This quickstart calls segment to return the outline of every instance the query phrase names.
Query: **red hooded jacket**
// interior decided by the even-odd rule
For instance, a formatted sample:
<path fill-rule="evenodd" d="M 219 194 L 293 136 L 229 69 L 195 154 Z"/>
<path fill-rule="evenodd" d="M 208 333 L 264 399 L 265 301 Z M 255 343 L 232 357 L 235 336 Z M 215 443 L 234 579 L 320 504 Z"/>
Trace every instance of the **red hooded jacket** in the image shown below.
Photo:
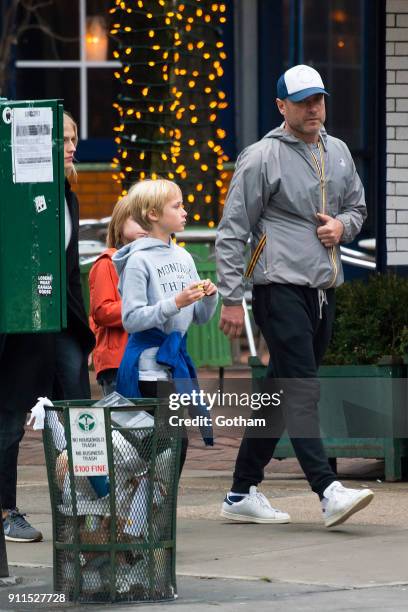
<path fill-rule="evenodd" d="M 117 288 L 118 282 L 118 276 L 111 258 L 116 251 L 113 247 L 103 252 L 91 268 L 89 275 L 90 303 L 90 323 L 96 337 L 96 346 L 93 352 L 93 360 L 96 374 L 104 370 L 119 367 L 127 342 L 128 336 L 122 326 L 121 311 L 121 299 Z"/>

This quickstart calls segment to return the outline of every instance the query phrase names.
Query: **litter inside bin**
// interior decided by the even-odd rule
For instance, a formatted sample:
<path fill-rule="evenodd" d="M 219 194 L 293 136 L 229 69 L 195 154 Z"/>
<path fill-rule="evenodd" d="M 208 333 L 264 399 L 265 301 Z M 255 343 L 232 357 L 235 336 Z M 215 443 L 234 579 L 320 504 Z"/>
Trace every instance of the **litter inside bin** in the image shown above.
<path fill-rule="evenodd" d="M 69 416 L 68 408 L 60 410 L 47 409 L 45 418 L 46 438 L 53 450 L 54 462 L 50 464 L 47 452 L 47 467 L 53 475 L 55 502 L 54 518 L 56 526 L 55 588 L 68 594 L 69 599 L 79 601 L 145 601 L 175 598 L 175 568 L 174 548 L 175 526 L 174 513 L 177 490 L 176 456 L 179 451 L 178 440 L 168 438 L 169 434 L 157 431 L 160 421 L 156 423 L 153 415 L 135 406 L 135 410 L 129 407 L 130 401 L 114 393 L 113 406 L 109 406 L 110 430 L 109 457 L 110 464 L 109 477 L 99 476 L 75 475 L 70 481 L 73 473 L 68 454 L 65 423 Z M 108 494 L 100 495 L 94 481 L 108 485 Z M 87 403 L 88 408 L 95 408 L 96 404 Z M 114 410 L 125 405 L 127 410 Z"/>

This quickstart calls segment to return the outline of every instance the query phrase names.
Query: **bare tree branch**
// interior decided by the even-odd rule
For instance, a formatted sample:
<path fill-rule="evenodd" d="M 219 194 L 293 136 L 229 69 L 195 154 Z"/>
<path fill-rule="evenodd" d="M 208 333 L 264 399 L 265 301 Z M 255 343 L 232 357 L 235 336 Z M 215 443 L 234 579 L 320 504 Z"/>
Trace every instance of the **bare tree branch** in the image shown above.
<path fill-rule="evenodd" d="M 31 30 L 39 30 L 43 32 L 53 38 L 63 42 L 73 42 L 78 41 L 78 37 L 67 37 L 57 34 L 51 30 L 48 26 L 41 24 L 29 24 L 29 25 L 19 28 L 17 33 L 17 37 L 18 37 L 25 32 Z"/>
<path fill-rule="evenodd" d="M 54 0 L 42 0 L 35 3 L 33 0 L 20 0 L 21 6 L 28 11 L 36 11 L 41 8 L 49 6 L 51 6 L 54 4 Z"/>
<path fill-rule="evenodd" d="M 4 90 L 7 79 L 7 74 L 11 56 L 11 50 L 25 32 L 32 30 L 38 30 L 44 33 L 48 37 L 51 44 L 54 56 L 58 59 L 59 57 L 56 41 L 65 42 L 74 42 L 78 40 L 78 37 L 70 37 L 54 32 L 42 13 L 41 10 L 55 6 L 55 0 L 11 0 L 9 6 L 3 10 L 0 22 L 2 27 L 0 34 L 0 94 L 4 94 Z"/>

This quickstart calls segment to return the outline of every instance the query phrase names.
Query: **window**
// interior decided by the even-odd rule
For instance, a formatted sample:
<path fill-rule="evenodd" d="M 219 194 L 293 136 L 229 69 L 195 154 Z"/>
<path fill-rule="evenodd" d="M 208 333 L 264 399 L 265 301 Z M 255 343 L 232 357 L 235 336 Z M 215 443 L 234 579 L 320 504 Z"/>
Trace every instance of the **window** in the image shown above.
<path fill-rule="evenodd" d="M 379 34 L 381 27 L 380 3 L 369 0 L 283 0 L 272 3 L 267 0 L 259 0 L 260 64 L 260 136 L 280 123 L 282 117 L 274 110 L 274 105 L 266 102 L 276 97 L 275 83 L 280 74 L 289 67 L 301 63 L 312 65 L 319 71 L 330 94 L 327 104 L 327 115 L 326 126 L 328 133 L 345 141 L 351 152 L 365 187 L 368 212 L 368 217 L 359 238 L 376 236 L 378 182 L 379 134 L 381 97 L 378 92 L 380 79 L 379 47 L 381 43 Z"/>
<path fill-rule="evenodd" d="M 364 93 L 361 85 L 364 81 L 364 23 L 362 11 L 364 1 L 355 0 L 303 0 L 302 31 L 303 44 L 301 50 L 301 62 L 315 67 L 320 73 L 331 95 L 328 101 L 328 112 L 326 124 L 328 131 L 345 141 L 352 150 L 360 149 L 364 143 L 364 132 L 362 128 L 362 106 L 360 102 Z"/>
<path fill-rule="evenodd" d="M 73 0 L 73 2 L 54 2 L 52 6 L 47 5 L 41 17 L 44 21 L 44 27 L 27 30 L 18 44 L 18 57 L 16 63 L 16 95 L 19 99 L 44 98 L 64 98 L 64 107 L 78 119 L 81 139 L 95 138 L 112 139 L 112 131 L 116 116 L 112 108 L 112 102 L 116 99 L 118 84 L 112 73 L 113 68 L 120 66 L 120 62 L 109 60 L 112 51 L 108 31 L 107 18 L 111 4 L 110 0 Z M 50 28 L 52 35 L 47 34 L 44 28 Z"/>

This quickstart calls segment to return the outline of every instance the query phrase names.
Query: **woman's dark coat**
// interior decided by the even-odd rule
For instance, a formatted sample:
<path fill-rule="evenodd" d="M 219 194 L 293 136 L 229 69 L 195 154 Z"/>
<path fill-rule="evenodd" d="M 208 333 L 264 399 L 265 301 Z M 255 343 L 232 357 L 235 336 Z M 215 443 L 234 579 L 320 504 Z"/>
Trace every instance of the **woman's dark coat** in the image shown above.
<path fill-rule="evenodd" d="M 59 399 L 55 395 L 55 342 L 57 333 L 41 333 L 29 334 L 16 334 L 0 335 L 0 387 L 1 391 L 0 410 L 19 410 L 28 411 L 36 402 L 38 396 L 46 396 L 50 398 Z M 72 221 L 72 234 L 66 253 L 67 301 L 67 331 L 77 338 L 84 352 L 88 355 L 92 350 L 95 343 L 94 335 L 89 328 L 81 291 L 78 246 L 79 222 L 79 209 L 77 197 L 71 190 L 67 179 L 65 185 L 65 196 Z M 86 389 L 78 389 L 78 398 L 86 397 Z"/>

